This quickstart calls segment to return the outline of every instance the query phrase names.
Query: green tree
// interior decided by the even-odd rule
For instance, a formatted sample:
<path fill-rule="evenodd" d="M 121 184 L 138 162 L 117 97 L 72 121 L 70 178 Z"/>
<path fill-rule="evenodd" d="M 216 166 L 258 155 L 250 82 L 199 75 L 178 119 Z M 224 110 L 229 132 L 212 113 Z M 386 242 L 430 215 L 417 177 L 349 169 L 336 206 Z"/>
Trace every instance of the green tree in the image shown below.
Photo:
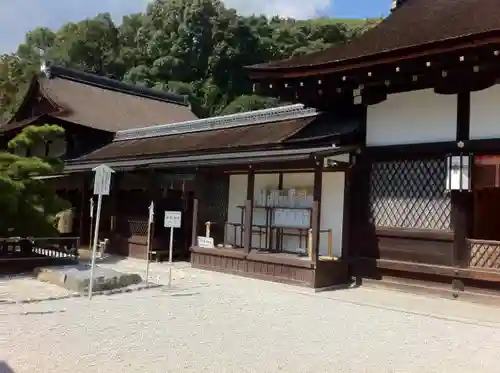
<path fill-rule="evenodd" d="M 120 48 L 119 37 L 119 32 L 111 18 L 110 13 L 102 13 L 93 18 L 76 23 L 68 23 L 61 28 L 57 33 L 52 47 L 48 53 L 48 55 L 55 63 L 103 75 L 115 74 L 120 70 L 116 64 L 118 53 Z"/>
<path fill-rule="evenodd" d="M 0 56 L 0 123 L 10 118 L 10 117 L 14 112 L 20 99 L 23 97 L 26 91 L 36 69 L 34 65 L 28 60 L 23 59 L 14 54 L 4 54 Z"/>
<path fill-rule="evenodd" d="M 62 162 L 56 159 L 22 156 L 23 151 L 40 143 L 45 144 L 63 135 L 65 130 L 57 126 L 49 125 L 42 126 L 30 126 L 25 129 L 8 143 L 9 151 L 0 153 L 0 209 L 2 213 L 0 217 L 0 236 L 42 236 L 55 234 L 54 219 L 56 214 L 69 206 L 66 202 L 58 197 L 50 184 L 33 177 L 53 174 L 62 171 Z"/>
<path fill-rule="evenodd" d="M 194 112 L 200 116 L 211 116 L 236 110 L 245 111 L 268 106 L 267 100 L 246 97 L 252 95 L 252 85 L 244 69 L 247 65 L 319 51 L 336 44 L 344 43 L 357 37 L 366 30 L 376 24 L 379 20 L 354 20 L 323 18 L 300 21 L 288 18 L 256 16 L 243 17 L 234 10 L 226 8 L 221 0 L 154 0 L 146 7 L 145 12 L 124 16 L 120 25 L 114 24 L 109 14 L 101 14 L 96 17 L 64 25 L 57 31 L 39 27 L 28 33 L 15 55 L 6 57 L 6 63 L 0 62 L 0 110 L 10 112 L 15 107 L 29 77 L 39 68 L 41 49 L 46 57 L 57 64 L 109 76 L 135 84 L 189 95 Z"/>
<path fill-rule="evenodd" d="M 242 95 L 237 98 L 224 108 L 220 115 L 233 114 L 246 111 L 250 111 L 269 108 L 280 106 L 279 100 L 275 98 L 264 97 L 255 95 Z"/>

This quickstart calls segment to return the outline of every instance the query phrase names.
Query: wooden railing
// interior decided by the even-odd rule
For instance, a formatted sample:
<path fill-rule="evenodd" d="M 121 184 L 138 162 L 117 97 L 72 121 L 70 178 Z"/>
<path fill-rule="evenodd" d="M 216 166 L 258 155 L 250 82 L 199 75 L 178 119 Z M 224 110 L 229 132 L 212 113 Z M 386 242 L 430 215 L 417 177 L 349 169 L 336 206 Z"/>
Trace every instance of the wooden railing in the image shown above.
<path fill-rule="evenodd" d="M 30 237 L 9 237 L 7 238 L 0 238 L 0 259 L 24 259 L 45 257 L 57 259 L 78 260 L 78 250 L 80 246 L 80 237 L 40 237 L 36 238 Z"/>
<path fill-rule="evenodd" d="M 500 241 L 493 241 L 472 239 L 468 239 L 469 251 L 469 266 L 475 268 L 500 270 Z"/>

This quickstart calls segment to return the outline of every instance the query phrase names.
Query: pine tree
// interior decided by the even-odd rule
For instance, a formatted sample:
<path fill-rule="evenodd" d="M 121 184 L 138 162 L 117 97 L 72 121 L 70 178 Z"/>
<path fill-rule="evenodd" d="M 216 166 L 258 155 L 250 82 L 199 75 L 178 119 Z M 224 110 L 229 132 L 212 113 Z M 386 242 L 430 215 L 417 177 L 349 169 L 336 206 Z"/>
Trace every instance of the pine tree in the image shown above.
<path fill-rule="evenodd" d="M 54 220 L 57 213 L 68 207 L 67 202 L 58 197 L 50 183 L 35 177 L 54 174 L 61 172 L 63 168 L 62 160 L 45 157 L 32 157 L 19 154 L 27 154 L 26 150 L 42 144 L 45 145 L 64 135 L 64 128 L 48 124 L 41 126 L 28 126 L 7 144 L 10 151 L 0 152 L 0 212 L 0 237 L 17 236 L 23 237 L 36 236 L 49 236 L 55 234 Z"/>

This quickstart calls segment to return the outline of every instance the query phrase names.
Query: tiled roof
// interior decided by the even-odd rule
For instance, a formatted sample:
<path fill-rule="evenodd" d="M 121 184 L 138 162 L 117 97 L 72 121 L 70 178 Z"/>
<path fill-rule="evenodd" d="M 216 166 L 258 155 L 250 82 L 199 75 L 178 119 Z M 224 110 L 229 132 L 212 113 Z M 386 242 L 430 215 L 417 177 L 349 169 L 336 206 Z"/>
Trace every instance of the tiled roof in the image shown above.
<path fill-rule="evenodd" d="M 34 84 L 41 94 L 53 104 L 56 109 L 47 114 L 53 117 L 81 125 L 109 132 L 115 132 L 140 127 L 174 123 L 182 121 L 198 119 L 190 110 L 190 105 L 185 97 L 165 92 L 133 86 L 112 79 L 59 67 L 50 67 L 45 74 L 35 77 Z M 15 117 L 7 123 L 1 126 L 0 130 L 6 130 L 13 126 L 17 127 Z M 34 94 L 32 90 L 27 94 Z"/>
<path fill-rule="evenodd" d="M 108 159 L 128 159 L 140 157 L 152 157 L 161 155 L 216 150 L 220 151 L 243 147 L 278 144 L 292 136 L 313 121 L 315 117 L 307 117 L 299 119 L 285 121 L 265 123 L 198 132 L 184 133 L 182 134 L 115 141 L 108 145 L 76 160 L 76 162 L 90 162 Z"/>

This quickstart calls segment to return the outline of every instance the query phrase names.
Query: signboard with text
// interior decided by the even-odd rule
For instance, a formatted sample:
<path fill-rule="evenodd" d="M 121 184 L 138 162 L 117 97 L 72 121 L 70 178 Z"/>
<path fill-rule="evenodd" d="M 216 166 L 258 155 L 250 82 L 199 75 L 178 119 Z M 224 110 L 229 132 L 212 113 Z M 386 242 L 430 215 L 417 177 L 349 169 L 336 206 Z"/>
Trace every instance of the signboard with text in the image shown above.
<path fill-rule="evenodd" d="M 214 248 L 214 239 L 211 237 L 198 236 L 198 246 L 202 248 Z"/>
<path fill-rule="evenodd" d="M 179 211 L 165 211 L 164 222 L 164 227 L 169 228 L 180 228 L 181 226 L 182 213 Z"/>

